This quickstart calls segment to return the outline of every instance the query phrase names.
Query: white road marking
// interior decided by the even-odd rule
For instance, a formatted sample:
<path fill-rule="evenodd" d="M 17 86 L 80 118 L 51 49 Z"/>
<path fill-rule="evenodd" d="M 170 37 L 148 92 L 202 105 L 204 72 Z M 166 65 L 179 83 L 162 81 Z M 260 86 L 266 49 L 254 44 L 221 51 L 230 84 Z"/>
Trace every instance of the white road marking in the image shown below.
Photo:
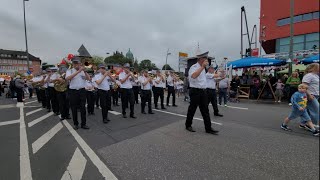
<path fill-rule="evenodd" d="M 119 115 L 122 114 L 116 111 L 107 111 L 110 112 L 110 113 L 115 115 Z"/>
<path fill-rule="evenodd" d="M 179 114 L 171 112 L 159 110 L 158 109 L 154 109 L 152 110 L 160 112 L 173 115 L 183 117 L 188 117 L 185 115 Z M 211 121 L 211 123 L 219 125 L 222 125 L 222 123 L 218 123 L 218 122 Z M 193 119 L 201 121 L 202 121 L 204 120 L 200 118 L 196 118 L 194 117 Z"/>
<path fill-rule="evenodd" d="M 238 109 L 244 110 L 248 110 L 248 108 L 239 107 L 233 106 L 229 106 L 228 104 L 227 108 Z M 219 105 L 217 106 L 222 106 L 225 107 L 223 105 Z M 210 103 L 210 105 L 211 105 L 211 104 Z"/>
<path fill-rule="evenodd" d="M 14 104 L 9 104 L 7 105 L 0 105 L 0 109 L 3 109 L 16 107 L 16 105 Z"/>
<path fill-rule="evenodd" d="M 35 110 L 34 110 L 27 113 L 26 112 L 26 116 L 28 116 L 32 114 L 42 110 L 42 108 L 40 108 Z"/>
<path fill-rule="evenodd" d="M 62 121 L 69 131 L 73 136 L 76 140 L 80 146 L 90 159 L 97 168 L 104 178 L 109 180 L 117 180 L 117 178 L 115 176 L 101 160 L 89 146 L 79 135 L 71 126 L 67 121 L 64 120 Z"/>
<path fill-rule="evenodd" d="M 34 120 L 33 121 L 28 123 L 28 126 L 31 127 L 36 124 L 40 122 L 54 114 L 55 113 L 51 112 L 47 114 Z"/>
<path fill-rule="evenodd" d="M 43 107 L 38 105 L 36 106 L 23 106 L 26 108 L 38 108 Z"/>
<path fill-rule="evenodd" d="M 24 103 L 25 105 L 28 104 L 33 103 L 38 101 L 36 100 L 32 101 L 31 101 Z"/>
<path fill-rule="evenodd" d="M 0 122 L 0 126 L 8 125 L 13 124 L 20 123 L 20 119 L 18 120 L 14 120 L 8 121 Z"/>
<path fill-rule="evenodd" d="M 44 146 L 49 140 L 63 128 L 63 125 L 59 122 L 58 124 L 54 126 L 54 127 L 44 134 L 38 139 L 33 143 L 32 144 L 33 154 L 34 154 Z"/>
<path fill-rule="evenodd" d="M 81 152 L 78 147 L 77 147 L 67 168 L 67 169 L 61 179 L 62 180 L 81 180 L 82 178 L 83 173 L 85 169 L 86 163 L 87 161 Z"/>
<path fill-rule="evenodd" d="M 23 180 L 32 180 L 32 175 L 30 162 L 29 153 L 28 142 L 26 130 L 26 126 L 24 118 L 24 116 L 23 103 L 22 106 L 20 108 L 20 179 Z"/>

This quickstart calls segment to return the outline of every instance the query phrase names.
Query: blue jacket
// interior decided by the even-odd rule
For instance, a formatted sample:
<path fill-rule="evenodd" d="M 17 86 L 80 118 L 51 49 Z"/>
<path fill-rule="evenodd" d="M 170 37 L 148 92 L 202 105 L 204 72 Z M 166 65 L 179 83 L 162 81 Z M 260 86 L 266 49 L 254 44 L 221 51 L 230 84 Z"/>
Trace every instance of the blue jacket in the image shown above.
<path fill-rule="evenodd" d="M 294 105 L 291 107 L 298 109 L 301 107 L 305 109 L 307 106 L 307 97 L 306 93 L 302 93 L 298 91 L 294 93 L 291 98 L 291 103 Z"/>

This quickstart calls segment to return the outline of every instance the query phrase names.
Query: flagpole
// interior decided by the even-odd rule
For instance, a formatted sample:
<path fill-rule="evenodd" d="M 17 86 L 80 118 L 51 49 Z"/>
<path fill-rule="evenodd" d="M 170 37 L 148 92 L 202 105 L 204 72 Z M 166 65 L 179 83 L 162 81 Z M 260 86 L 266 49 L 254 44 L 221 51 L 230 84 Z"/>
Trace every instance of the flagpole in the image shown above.
<path fill-rule="evenodd" d="M 25 1 L 29 1 L 27 0 L 23 0 L 23 4 L 24 16 L 24 24 L 25 38 L 26 50 L 27 62 L 28 72 L 30 68 L 29 57 L 28 48 L 27 37 L 26 22 L 25 7 Z"/>
<path fill-rule="evenodd" d="M 167 61 L 169 53 L 169 48 L 168 48 L 166 56 L 166 61 L 165 68 L 165 72 L 167 69 Z"/>

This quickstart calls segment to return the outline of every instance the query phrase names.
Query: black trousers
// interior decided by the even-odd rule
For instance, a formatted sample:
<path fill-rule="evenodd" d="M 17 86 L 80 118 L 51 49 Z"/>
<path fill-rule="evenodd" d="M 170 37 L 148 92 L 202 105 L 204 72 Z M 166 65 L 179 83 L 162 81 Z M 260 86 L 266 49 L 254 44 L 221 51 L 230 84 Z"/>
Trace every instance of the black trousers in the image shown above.
<path fill-rule="evenodd" d="M 90 113 L 94 113 L 94 107 L 95 99 L 95 95 L 93 91 L 86 91 L 87 105 L 87 112 Z"/>
<path fill-rule="evenodd" d="M 186 127 L 190 127 L 192 124 L 193 118 L 197 108 L 199 105 L 199 108 L 203 118 L 206 131 L 211 129 L 211 123 L 208 106 L 208 97 L 206 89 L 204 89 L 190 88 L 189 92 L 190 98 L 190 104 L 188 108 L 188 111 L 186 120 L 185 125 Z"/>
<path fill-rule="evenodd" d="M 145 107 L 147 102 L 148 104 L 148 112 L 152 112 L 151 103 L 151 90 L 141 90 L 141 112 L 145 112 Z"/>
<path fill-rule="evenodd" d="M 23 102 L 23 92 L 22 88 L 15 88 L 15 90 L 17 94 L 17 102 Z"/>
<path fill-rule="evenodd" d="M 175 91 L 173 86 L 168 86 L 168 91 L 167 100 L 166 104 L 169 105 L 170 95 L 174 96 L 173 97 L 172 105 L 175 105 L 175 100 L 176 96 L 175 95 Z"/>
<path fill-rule="evenodd" d="M 87 125 L 86 124 L 86 110 L 85 106 L 86 102 L 86 90 L 83 88 L 78 90 L 69 89 L 70 106 L 71 106 L 73 122 L 74 122 L 74 125 L 78 125 L 78 114 L 77 109 L 80 108 L 81 118 L 81 126 Z"/>
<path fill-rule="evenodd" d="M 120 89 L 121 93 L 121 97 L 122 109 L 122 114 L 126 115 L 126 108 L 128 108 L 128 104 L 130 104 L 130 115 L 134 115 L 134 94 L 132 89 L 128 89 L 122 88 Z"/>
<path fill-rule="evenodd" d="M 39 89 L 39 92 L 42 105 L 43 108 L 46 108 L 47 104 L 46 89 Z"/>
<path fill-rule="evenodd" d="M 100 100 L 99 95 L 99 93 L 97 91 L 95 94 L 95 103 L 97 107 L 101 106 L 99 104 L 99 98 Z"/>
<path fill-rule="evenodd" d="M 160 96 L 161 106 L 163 109 L 164 107 L 164 88 L 158 87 L 154 87 L 154 101 L 155 107 L 158 107 L 158 100 Z"/>
<path fill-rule="evenodd" d="M 57 94 L 56 90 L 52 87 L 48 87 L 48 93 L 47 108 L 49 109 L 53 108 L 52 109 L 54 113 L 58 113 L 59 111 L 59 106 L 57 98 Z"/>
<path fill-rule="evenodd" d="M 112 95 L 113 106 L 114 105 L 118 105 L 119 95 L 119 90 L 117 89 L 113 89 L 112 91 L 111 89 Z"/>
<path fill-rule="evenodd" d="M 103 120 L 107 120 L 108 118 L 108 111 L 111 107 L 111 104 L 110 91 L 100 90 L 99 88 L 98 92 L 100 99 L 100 103 L 102 110 L 102 116 Z"/>
<path fill-rule="evenodd" d="M 208 100 L 208 106 L 211 102 L 213 108 L 214 114 L 218 114 L 219 112 L 219 110 L 217 104 L 217 98 L 216 89 L 211 89 L 207 88 Z"/>
<path fill-rule="evenodd" d="M 133 88 L 134 98 L 135 101 L 134 102 L 138 104 L 139 103 L 138 98 L 139 90 L 139 86 L 133 86 L 132 90 Z"/>
<path fill-rule="evenodd" d="M 33 88 L 28 88 L 29 94 L 29 98 L 32 98 L 33 94 Z"/>
<path fill-rule="evenodd" d="M 70 114 L 69 113 L 70 104 L 69 103 L 69 99 L 67 97 L 67 91 L 63 92 L 57 92 L 57 97 L 59 104 L 59 110 L 61 114 L 62 119 L 63 118 L 67 118 Z"/>
<path fill-rule="evenodd" d="M 38 88 L 34 88 L 34 89 L 36 93 L 37 99 L 40 104 L 41 100 L 42 102 L 40 94 L 40 89 Z"/>

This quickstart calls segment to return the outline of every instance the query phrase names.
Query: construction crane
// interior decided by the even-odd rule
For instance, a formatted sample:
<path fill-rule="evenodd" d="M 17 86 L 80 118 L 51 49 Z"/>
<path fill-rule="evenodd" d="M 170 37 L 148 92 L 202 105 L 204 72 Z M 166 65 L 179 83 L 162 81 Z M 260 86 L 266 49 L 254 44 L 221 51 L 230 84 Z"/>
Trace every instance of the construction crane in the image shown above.
<path fill-rule="evenodd" d="M 254 44 L 255 44 L 255 48 L 257 48 L 257 29 L 256 25 L 253 26 L 252 35 L 250 40 L 250 36 L 248 26 L 246 13 L 245 8 L 243 5 L 241 8 L 241 48 L 240 55 L 241 53 L 241 58 L 251 56 L 251 49 L 252 51 L 251 45 Z M 244 36 L 247 36 L 248 40 L 248 48 L 245 49 L 245 55 L 243 49 L 244 51 L 243 40 Z M 244 25 L 243 21 L 245 21 L 245 27 L 246 33 L 244 33 Z M 253 43 L 253 36 L 255 32 L 255 38 Z"/>

